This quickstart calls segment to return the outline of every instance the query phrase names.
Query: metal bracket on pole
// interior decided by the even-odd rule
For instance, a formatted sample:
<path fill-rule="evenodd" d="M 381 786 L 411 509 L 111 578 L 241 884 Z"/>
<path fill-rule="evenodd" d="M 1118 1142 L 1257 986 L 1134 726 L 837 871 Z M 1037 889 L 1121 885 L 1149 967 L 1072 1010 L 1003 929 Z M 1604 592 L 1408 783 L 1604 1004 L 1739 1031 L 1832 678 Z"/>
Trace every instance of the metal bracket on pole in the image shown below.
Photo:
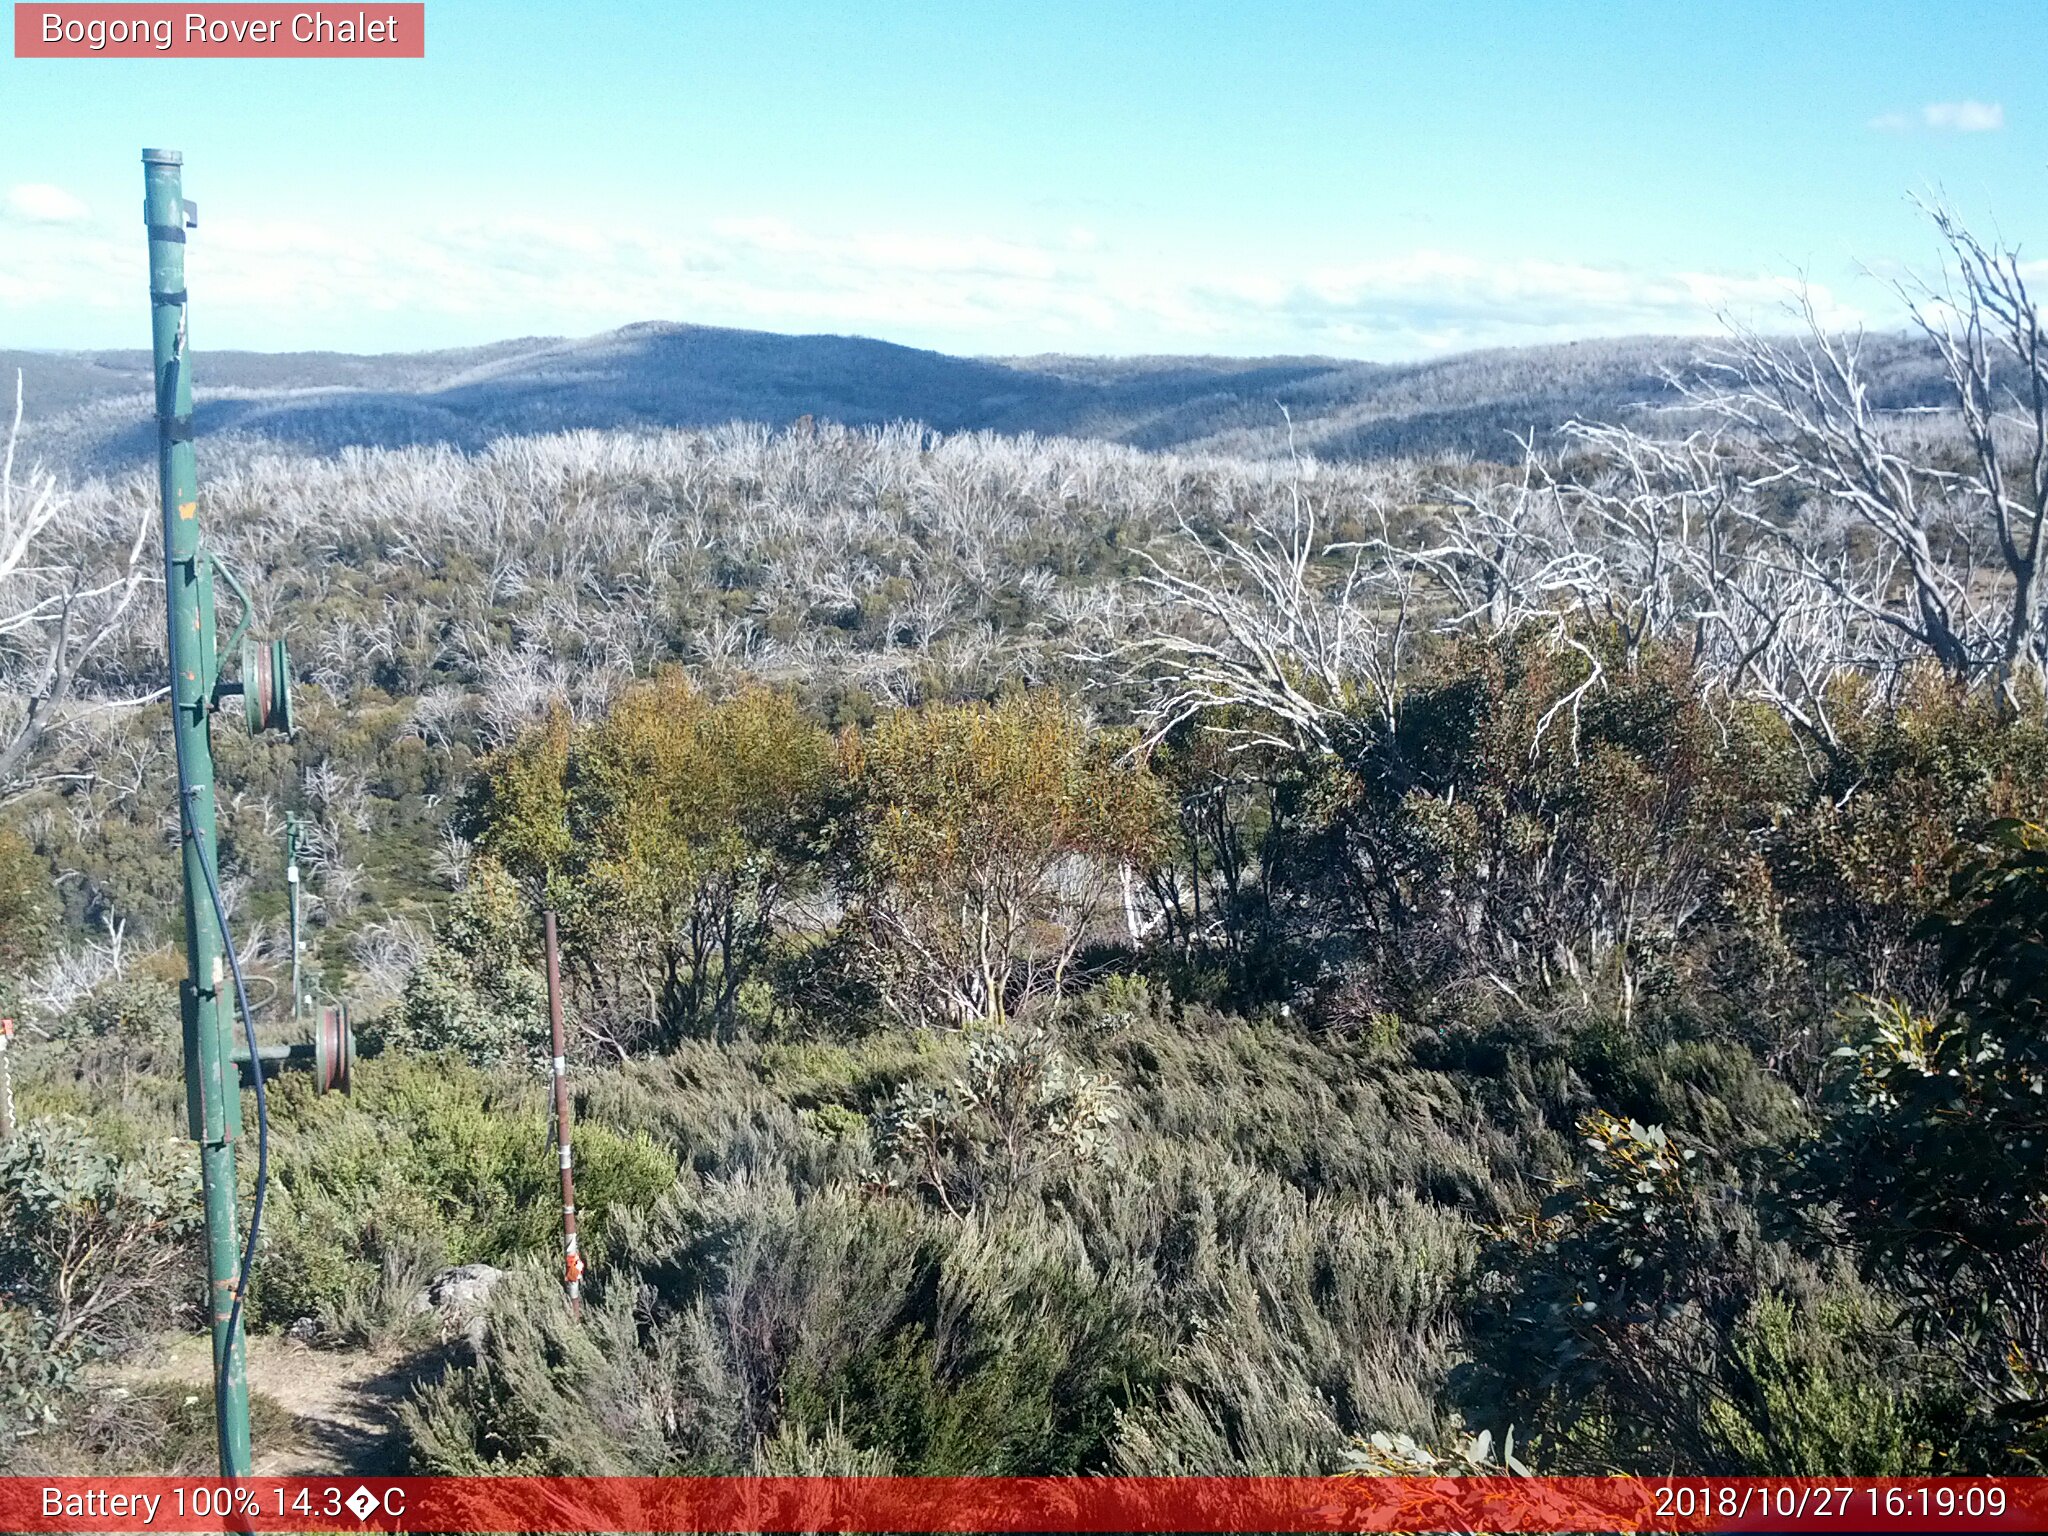
<path fill-rule="evenodd" d="M 263 1072 L 267 1080 L 286 1067 L 310 1070 L 315 1095 L 336 1091 L 349 1095 L 357 1050 L 346 1004 L 336 1004 L 320 1009 L 314 1042 L 260 1046 L 253 1067 L 247 1045 L 238 1045 L 232 1055 L 245 1081 L 255 1069 Z"/>
<path fill-rule="evenodd" d="M 248 634 L 255 612 L 253 600 L 230 567 L 213 551 L 204 552 L 207 572 L 218 574 L 238 600 L 241 616 L 227 640 L 212 647 L 210 694 L 214 707 L 237 694 L 243 698 L 246 724 L 252 736 L 271 729 L 289 734 L 293 726 L 289 657 L 284 639 L 258 640 Z M 231 654 L 239 656 L 239 681 L 229 682 L 220 676 L 222 659 Z"/>
<path fill-rule="evenodd" d="M 203 553 L 214 570 L 228 586 L 240 605 L 240 615 L 237 623 L 226 642 L 218 647 L 217 656 L 236 652 L 249 629 L 254 613 L 253 601 L 230 567 L 211 549 Z"/>

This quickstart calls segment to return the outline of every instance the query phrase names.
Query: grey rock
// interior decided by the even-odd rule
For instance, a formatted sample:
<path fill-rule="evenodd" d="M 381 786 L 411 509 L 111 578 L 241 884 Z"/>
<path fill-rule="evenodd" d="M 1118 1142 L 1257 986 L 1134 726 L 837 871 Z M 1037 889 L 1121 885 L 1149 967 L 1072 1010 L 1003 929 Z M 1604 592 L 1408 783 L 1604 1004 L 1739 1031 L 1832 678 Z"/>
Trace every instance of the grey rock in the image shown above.
<path fill-rule="evenodd" d="M 432 1310 L 448 1313 L 472 1313 L 484 1308 L 506 1272 L 488 1264 L 474 1263 L 452 1267 L 437 1274 L 413 1298 L 409 1309 L 414 1315 Z"/>

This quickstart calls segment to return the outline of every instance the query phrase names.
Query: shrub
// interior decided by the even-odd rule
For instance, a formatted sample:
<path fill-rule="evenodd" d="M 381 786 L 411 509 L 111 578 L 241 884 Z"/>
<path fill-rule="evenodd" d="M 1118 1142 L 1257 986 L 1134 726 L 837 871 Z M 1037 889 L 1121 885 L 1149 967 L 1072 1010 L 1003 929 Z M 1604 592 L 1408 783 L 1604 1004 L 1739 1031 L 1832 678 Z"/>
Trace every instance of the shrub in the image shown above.
<path fill-rule="evenodd" d="M 128 1046 L 171 1043 L 180 1040 L 180 1001 L 178 987 L 162 979 L 144 974 L 121 974 L 97 985 L 59 1022 L 61 1034 L 94 1038 L 112 1037 Z"/>
<path fill-rule="evenodd" d="M 1113 972 L 1087 994 L 1072 1023 L 1083 1031 L 1099 1036 L 1112 1034 L 1156 1018 L 1162 1009 L 1162 1000 L 1146 976 Z"/>
<path fill-rule="evenodd" d="M 383 1026 L 387 1041 L 412 1050 L 454 1052 L 473 1064 L 486 1065 L 544 1059 L 548 1052 L 549 1026 L 545 982 L 530 958 L 538 948 L 535 925 L 512 880 L 494 861 L 481 858 L 437 925 L 436 943 L 407 981 L 402 998 Z"/>
<path fill-rule="evenodd" d="M 120 1389 L 78 1392 L 67 1401 L 65 1421 L 14 1441 L 6 1467 L 9 1475 L 49 1477 L 110 1476 L 212 1476 L 218 1472 L 217 1420 L 212 1392 L 200 1384 L 137 1381 Z M 269 1461 L 276 1452 L 302 1449 L 293 1416 L 265 1393 L 251 1392 L 250 1409 L 252 1446 L 259 1461 Z"/>
<path fill-rule="evenodd" d="M 1076 1066 L 1047 1031 L 1013 1029 L 977 1036 L 968 1048 L 965 1074 L 939 1089 L 904 1083 L 876 1125 L 875 1150 L 890 1179 L 926 1191 L 951 1215 L 960 1216 L 984 1198 L 1005 1199 L 1069 1167 L 1104 1160 L 1111 1152 L 1118 1111 L 1114 1081 Z"/>
<path fill-rule="evenodd" d="M 1122 735 L 1092 731 L 1057 694 L 1015 694 L 996 704 L 937 705 L 885 715 L 872 729 L 847 731 L 842 748 L 855 802 L 847 849 L 849 880 L 888 1007 L 905 1020 L 958 1025 L 1001 1022 L 1039 998 L 1061 997 L 1076 953 L 1116 883 L 1132 869 L 1142 874 L 1162 847 L 1167 811 L 1156 781 L 1128 756 L 1134 742 Z"/>
<path fill-rule="evenodd" d="M 1480 1411 L 1538 1427 L 1547 1464 L 1603 1471 L 1678 1466 L 1697 1472 L 1907 1475 L 1937 1466 L 1940 1415 L 1947 1407 L 1938 1377 L 1912 1366 L 1890 1338 L 1884 1304 L 1825 1276 L 1767 1233 L 1733 1166 L 1656 1128 L 1596 1111 L 1580 1126 L 1589 1157 L 1543 1203 L 1506 1228 L 1487 1256 L 1474 1337 L 1477 1359 L 1462 1388 Z"/>
<path fill-rule="evenodd" d="M 838 773 L 829 736 L 802 716 L 789 695 L 758 687 L 718 701 L 697 690 L 679 669 L 624 692 L 604 719 L 577 731 L 558 715 L 486 763 L 467 814 L 476 841 L 562 914 L 564 955 L 594 1023 L 625 1050 L 705 1031 L 731 1036 L 746 989 L 771 954 L 785 907 L 821 875 L 820 842 Z"/>
<path fill-rule="evenodd" d="M 736 1178 L 640 1223 L 586 1312 L 587 1332 L 567 1326 L 563 1309 L 516 1298 L 495 1308 L 481 1363 L 427 1392 L 412 1420 L 421 1462 L 428 1470 L 560 1470 L 669 1474 L 746 1468 L 757 1445 L 840 1441 L 905 1473 L 1078 1472 L 1102 1465 L 1119 1411 L 1142 1392 L 1153 1368 L 1134 1295 L 1095 1271 L 1078 1245 L 1036 1222 L 995 1229 L 949 1222 L 934 1228 L 913 1208 L 844 1190 L 802 1201 L 776 1182 Z"/>
<path fill-rule="evenodd" d="M 1717 719 L 1685 655 L 1663 651 L 1610 671 L 1607 687 L 1577 699 L 1587 664 L 1533 636 L 1460 645 L 1409 681 L 1391 718 L 1361 718 L 1340 760 L 1314 767 L 1287 789 L 1265 857 L 1275 865 L 1284 925 L 1322 948 L 1317 976 L 1370 988 L 1358 1011 L 1376 1011 L 1375 995 L 1418 1012 L 1443 991 L 1499 982 L 1537 998 L 1613 1010 L 1627 1023 L 1663 997 L 1704 992 L 1746 979 L 1729 944 L 1769 912 L 1756 904 L 1769 885 L 1752 834 L 1769 824 L 1796 768 L 1782 725 L 1739 712 Z"/>
<path fill-rule="evenodd" d="M 258 1321 L 281 1326 L 304 1316 L 324 1317 L 360 1335 L 366 1328 L 345 1316 L 396 1319 L 410 1296 L 403 1284 L 440 1263 L 506 1262 L 560 1250 L 559 1179 L 543 1086 L 536 1077 L 469 1068 L 447 1058 L 389 1055 L 360 1063 L 352 1096 L 315 1098 L 298 1079 L 273 1087 L 273 1190 L 253 1307 Z M 677 1164 L 643 1132 L 621 1130 L 586 1117 L 574 1126 L 580 1227 L 588 1252 L 601 1257 L 616 1213 L 652 1203 L 674 1183 Z"/>
<path fill-rule="evenodd" d="M 668 1202 L 615 1223 L 579 1330 L 540 1274 L 496 1305 L 481 1362 L 427 1395 L 414 1428 L 423 1470 L 736 1471 L 812 1446 L 846 1464 L 906 1471 L 1334 1471 L 1351 1441 L 1381 1428 L 1439 1440 L 1448 1427 L 1433 1405 L 1455 1358 L 1455 1306 L 1476 1247 L 1471 1220 L 1451 1203 L 1499 1200 L 1471 1134 L 1472 1105 L 1449 1080 L 1289 1030 L 1200 1015 L 1177 1024 L 1155 1014 L 1104 1036 L 1039 1037 L 1023 1073 L 1003 1045 L 1025 1045 L 1022 1030 L 816 1044 L 702 1043 L 607 1074 L 590 1095 L 610 1121 L 653 1127 L 694 1165 Z M 942 1170 L 959 1216 L 936 1200 L 879 1199 L 844 1128 L 861 1120 L 883 1127 L 905 1087 L 966 1106 Z M 1068 1157 L 1035 1105 L 1054 1046 L 1072 1071 L 1123 1079 L 1114 1157 Z M 1021 1178 L 1009 1180 L 1004 1122 L 1020 1133 Z"/>
<path fill-rule="evenodd" d="M 2048 1244 L 2048 982 L 2048 832 L 2014 821 L 1994 827 L 1990 844 L 1956 873 L 1952 906 L 1925 930 L 1939 945 L 1946 1004 L 1927 1015 L 1892 999 L 1869 1004 L 1863 1038 L 1840 1052 L 1849 1067 L 1836 1112 L 1807 1159 L 1803 1192 L 1856 1253 L 1865 1273 L 1896 1289 L 1920 1338 L 1939 1343 L 1973 1387 L 1987 1440 L 2037 1466 L 2048 1462 L 2048 1324 L 2038 1306 Z"/>
<path fill-rule="evenodd" d="M 26 973 L 56 949 L 60 908 L 54 896 L 49 868 L 25 837 L 12 827 L 0 823 L 0 1015 L 12 1016 L 20 1010 L 19 983 Z"/>
<path fill-rule="evenodd" d="M 54 1421 L 85 1362 L 120 1350 L 185 1312 L 202 1292 L 197 1276 L 200 1193 L 195 1149 L 175 1141 L 156 1144 L 139 1156 L 117 1157 L 100 1144 L 82 1120 L 35 1118 L 0 1148 L 0 1383 L 9 1417 L 19 1430 Z"/>

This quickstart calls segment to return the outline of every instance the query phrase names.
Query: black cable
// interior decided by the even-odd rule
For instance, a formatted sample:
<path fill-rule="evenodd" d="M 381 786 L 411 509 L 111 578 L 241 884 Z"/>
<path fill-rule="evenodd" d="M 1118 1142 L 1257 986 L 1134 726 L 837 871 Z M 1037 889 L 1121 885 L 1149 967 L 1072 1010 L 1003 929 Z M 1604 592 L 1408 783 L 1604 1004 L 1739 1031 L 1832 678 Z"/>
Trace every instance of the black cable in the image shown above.
<path fill-rule="evenodd" d="M 231 1351 L 252 1273 L 267 1188 L 268 1166 L 268 1133 L 267 1102 L 256 1034 L 237 954 L 231 936 L 214 864 L 191 819 L 189 797 L 198 793 L 196 788 L 186 791 L 185 829 L 197 853 L 236 988 L 237 998 L 249 1050 L 258 1119 L 258 1159 L 249 1229 L 224 1338 L 223 1351 Z M 217 1382 L 227 1371 L 228 1355 L 224 1352 L 217 1361 Z"/>

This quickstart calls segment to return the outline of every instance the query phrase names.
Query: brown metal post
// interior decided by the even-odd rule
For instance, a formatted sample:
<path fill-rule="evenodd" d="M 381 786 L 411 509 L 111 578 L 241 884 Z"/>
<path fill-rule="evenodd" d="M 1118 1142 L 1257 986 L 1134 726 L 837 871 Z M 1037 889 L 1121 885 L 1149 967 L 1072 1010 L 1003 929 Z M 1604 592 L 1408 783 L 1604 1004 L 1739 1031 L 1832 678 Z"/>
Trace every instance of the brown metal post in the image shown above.
<path fill-rule="evenodd" d="M 566 1081 L 565 1032 L 561 995 L 556 917 L 551 910 L 543 913 L 547 986 L 552 1047 L 551 1069 L 552 1073 L 565 1236 L 565 1284 L 572 1314 L 580 1316 L 583 1263 L 579 1250 L 574 1190 L 570 1100 Z"/>

